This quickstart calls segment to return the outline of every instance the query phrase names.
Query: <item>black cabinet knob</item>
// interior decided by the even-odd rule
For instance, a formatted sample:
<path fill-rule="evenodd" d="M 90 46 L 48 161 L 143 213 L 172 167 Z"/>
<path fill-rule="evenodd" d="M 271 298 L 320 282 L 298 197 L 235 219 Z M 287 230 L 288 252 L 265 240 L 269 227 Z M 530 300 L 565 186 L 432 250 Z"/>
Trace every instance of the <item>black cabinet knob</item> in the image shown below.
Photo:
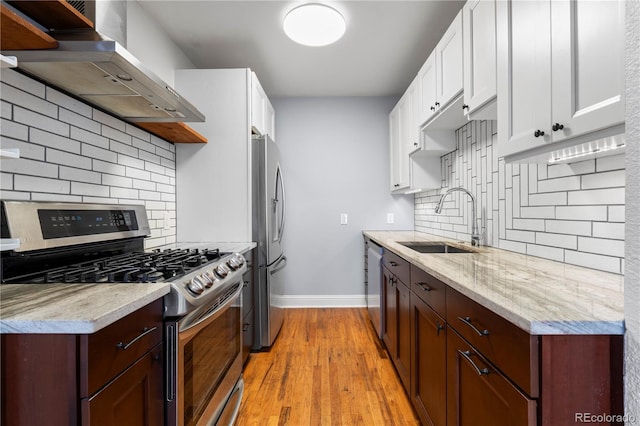
<path fill-rule="evenodd" d="M 554 123 L 556 124 L 553 124 L 552 129 L 554 132 L 560 130 L 564 129 L 564 125 L 558 123 Z"/>
<path fill-rule="evenodd" d="M 436 107 L 440 106 L 440 104 L 441 103 L 437 102 L 435 104 Z"/>
<path fill-rule="evenodd" d="M 415 142 L 412 144 L 416 147 L 419 145 L 417 144 L 419 143 Z"/>
<path fill-rule="evenodd" d="M 430 109 L 431 111 L 435 111 L 436 107 L 435 109 L 435 106 L 431 106 Z"/>
<path fill-rule="evenodd" d="M 534 133 L 534 137 L 537 137 L 535 138 L 542 136 L 544 136 L 544 131 L 538 130 L 537 129 Z"/>
<path fill-rule="evenodd" d="M 469 109 L 469 105 L 463 104 L 462 107 L 463 110 L 467 109 L 467 110 Z"/>

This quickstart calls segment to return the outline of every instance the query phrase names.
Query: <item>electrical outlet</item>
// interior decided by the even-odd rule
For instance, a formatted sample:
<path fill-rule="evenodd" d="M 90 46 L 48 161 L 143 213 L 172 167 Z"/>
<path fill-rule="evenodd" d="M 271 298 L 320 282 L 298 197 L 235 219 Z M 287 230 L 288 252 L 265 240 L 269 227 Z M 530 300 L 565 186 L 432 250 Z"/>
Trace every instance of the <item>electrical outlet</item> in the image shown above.
<path fill-rule="evenodd" d="M 393 224 L 394 222 L 394 213 L 387 213 L 387 224 Z"/>
<path fill-rule="evenodd" d="M 348 221 L 348 215 L 347 213 L 344 213 L 340 214 L 340 224 L 343 225 L 347 225 Z"/>

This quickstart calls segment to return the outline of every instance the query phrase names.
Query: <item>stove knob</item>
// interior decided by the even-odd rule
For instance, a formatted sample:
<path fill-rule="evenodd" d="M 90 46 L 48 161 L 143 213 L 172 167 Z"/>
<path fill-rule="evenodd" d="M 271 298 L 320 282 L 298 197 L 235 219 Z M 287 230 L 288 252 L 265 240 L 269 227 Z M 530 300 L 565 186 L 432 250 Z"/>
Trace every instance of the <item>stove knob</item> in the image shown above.
<path fill-rule="evenodd" d="M 218 280 L 212 271 L 208 271 L 204 273 L 203 276 L 205 279 L 205 287 L 208 288 L 209 288 Z"/>
<path fill-rule="evenodd" d="M 229 266 L 234 270 L 236 270 L 240 268 L 245 262 L 244 258 L 240 255 L 239 254 L 235 254 L 228 262 Z"/>
<path fill-rule="evenodd" d="M 201 278 L 199 277 L 194 277 L 187 285 L 187 289 L 193 294 L 197 296 L 198 295 L 202 294 L 205 288 L 204 283 L 203 283 Z"/>
<path fill-rule="evenodd" d="M 230 269 L 234 271 L 238 269 L 241 265 L 239 265 L 237 261 L 233 258 L 231 258 L 227 263 L 227 265 Z"/>
<path fill-rule="evenodd" d="M 221 278 L 225 278 L 228 274 L 231 271 L 223 264 L 219 264 L 214 270 L 215 273 Z"/>

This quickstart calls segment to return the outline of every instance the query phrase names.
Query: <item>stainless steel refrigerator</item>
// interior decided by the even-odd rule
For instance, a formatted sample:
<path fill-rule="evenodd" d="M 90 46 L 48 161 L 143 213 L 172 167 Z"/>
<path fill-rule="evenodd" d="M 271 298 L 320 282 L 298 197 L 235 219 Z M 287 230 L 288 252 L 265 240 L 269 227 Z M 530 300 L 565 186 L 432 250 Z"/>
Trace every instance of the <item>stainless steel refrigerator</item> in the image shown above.
<path fill-rule="evenodd" d="M 285 222 L 285 201 L 284 186 L 278 146 L 266 135 L 252 137 L 252 201 L 253 211 L 252 226 L 253 238 L 257 243 L 257 314 L 256 349 L 267 348 L 273 344 L 282 326 L 284 315 L 282 299 L 284 294 L 284 285 L 283 270 L 288 262 L 284 253 L 282 240 Z"/>

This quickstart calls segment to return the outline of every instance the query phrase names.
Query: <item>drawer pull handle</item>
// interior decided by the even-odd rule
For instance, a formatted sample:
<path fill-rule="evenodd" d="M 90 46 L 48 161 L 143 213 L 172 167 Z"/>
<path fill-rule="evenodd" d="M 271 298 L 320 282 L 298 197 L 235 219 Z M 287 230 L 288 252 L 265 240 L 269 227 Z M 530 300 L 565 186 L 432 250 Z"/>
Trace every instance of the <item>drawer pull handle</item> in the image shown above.
<path fill-rule="evenodd" d="M 432 287 L 431 289 L 426 283 L 422 282 L 418 282 L 417 285 L 418 285 L 423 289 L 421 290 L 429 292 L 432 291 Z"/>
<path fill-rule="evenodd" d="M 394 267 L 397 266 L 399 265 L 395 262 L 393 261 L 390 261 L 390 265 Z"/>
<path fill-rule="evenodd" d="M 470 351 L 464 351 L 458 350 L 458 353 L 462 356 L 471 364 L 478 374 L 480 376 L 485 375 L 490 373 L 489 369 L 487 368 L 480 369 L 473 361 L 471 358 L 471 355 L 475 355 Z"/>
<path fill-rule="evenodd" d="M 471 328 L 480 336 L 485 336 L 489 335 L 489 330 L 485 329 L 481 331 L 471 323 L 471 318 L 469 317 L 458 317 L 458 319 Z"/>
<path fill-rule="evenodd" d="M 437 336 L 439 336 L 440 332 L 445 329 L 444 325 L 440 324 L 437 324 Z"/>
<path fill-rule="evenodd" d="M 145 336 L 153 332 L 157 329 L 157 327 L 147 328 L 149 327 L 144 327 L 141 333 L 136 337 L 128 343 L 119 342 L 116 346 L 117 347 L 126 350 L 132 345 L 141 339 Z"/>

